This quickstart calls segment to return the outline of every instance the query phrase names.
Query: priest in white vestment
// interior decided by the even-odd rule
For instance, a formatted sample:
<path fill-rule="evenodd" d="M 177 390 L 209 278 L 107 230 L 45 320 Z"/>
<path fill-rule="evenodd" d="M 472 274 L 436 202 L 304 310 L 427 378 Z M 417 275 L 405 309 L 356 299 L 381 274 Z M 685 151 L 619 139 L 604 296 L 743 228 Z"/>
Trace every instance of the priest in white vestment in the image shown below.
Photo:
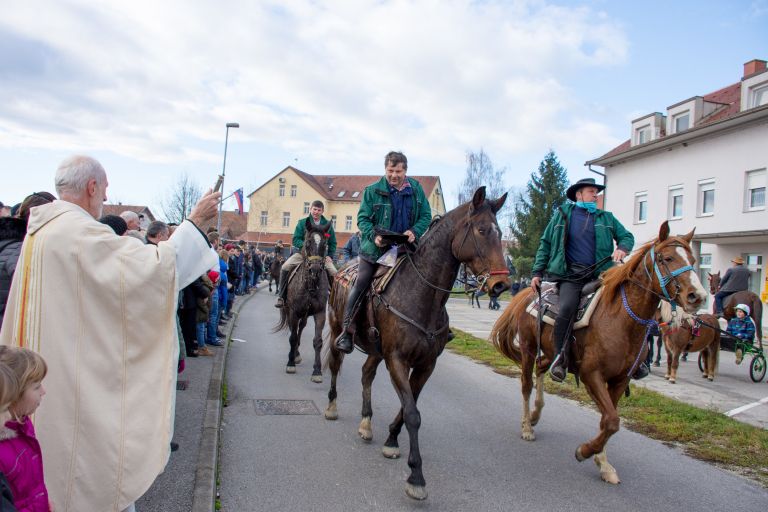
<path fill-rule="evenodd" d="M 42 450 L 46 485 L 57 512 L 119 512 L 133 507 L 133 503 L 146 492 L 168 462 L 179 350 L 175 320 L 178 290 L 219 264 L 204 235 L 195 226 L 215 216 L 221 194 L 208 192 L 167 242 L 147 246 L 130 237 L 118 237 L 109 227 L 98 222 L 106 196 L 107 176 L 100 164 L 90 157 L 73 157 L 62 162 L 55 177 L 59 201 L 33 209 L 10 292 L 0 338 L 2 345 L 22 346 L 39 352 L 47 362 L 49 371 L 44 383 L 48 393 L 33 419 Z"/>

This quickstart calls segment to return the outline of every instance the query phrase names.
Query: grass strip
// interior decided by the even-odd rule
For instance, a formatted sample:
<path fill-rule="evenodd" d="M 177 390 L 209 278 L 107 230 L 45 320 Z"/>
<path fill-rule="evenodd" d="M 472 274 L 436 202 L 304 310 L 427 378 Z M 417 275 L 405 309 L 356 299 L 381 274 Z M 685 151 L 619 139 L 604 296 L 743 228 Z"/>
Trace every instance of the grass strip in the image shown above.
<path fill-rule="evenodd" d="M 631 383 L 631 396 L 622 398 L 619 404 L 619 413 L 625 425 L 632 430 L 680 449 L 689 456 L 715 464 L 748 477 L 768 488 L 768 431 L 734 420 L 717 411 L 704 409 L 687 404 Z M 521 370 L 515 363 L 498 353 L 490 342 L 454 328 L 455 339 L 446 346 L 449 350 L 490 366 L 498 373 L 513 377 L 519 377 Z M 562 385 L 545 378 L 545 392 L 574 400 L 596 409 L 584 386 L 576 387 L 574 377 L 570 375 Z"/>

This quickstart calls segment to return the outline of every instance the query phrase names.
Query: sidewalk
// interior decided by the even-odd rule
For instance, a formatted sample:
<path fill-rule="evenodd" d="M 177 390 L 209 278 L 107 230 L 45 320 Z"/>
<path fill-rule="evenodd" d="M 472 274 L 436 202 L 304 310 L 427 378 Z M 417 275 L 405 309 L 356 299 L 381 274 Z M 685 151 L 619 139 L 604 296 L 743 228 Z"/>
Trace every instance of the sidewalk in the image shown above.
<path fill-rule="evenodd" d="M 159 475 L 152 486 L 136 504 L 137 512 L 210 512 L 214 510 L 217 495 L 216 474 L 221 407 L 221 386 L 229 343 L 225 343 L 224 347 L 209 347 L 216 355 L 212 357 L 187 358 L 185 371 L 179 375 L 179 382 L 187 381 L 186 389 L 177 391 L 174 441 L 179 444 L 179 450 L 171 453 L 170 459 L 163 474 Z M 233 318 L 220 328 L 229 340 L 239 312 L 255 291 L 248 295 L 238 297 L 233 308 Z"/>

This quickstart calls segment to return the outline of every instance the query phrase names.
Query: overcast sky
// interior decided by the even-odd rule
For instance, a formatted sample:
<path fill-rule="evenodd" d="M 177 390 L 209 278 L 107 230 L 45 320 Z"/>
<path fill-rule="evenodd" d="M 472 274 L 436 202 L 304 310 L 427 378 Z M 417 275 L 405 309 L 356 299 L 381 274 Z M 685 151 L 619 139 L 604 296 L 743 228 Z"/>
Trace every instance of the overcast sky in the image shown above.
<path fill-rule="evenodd" d="M 579 2 L 517 1 L 381 1 L 313 2 L 291 1 L 98 1 L 5 1 L 0 16 L 0 200 L 14 204 L 33 191 L 53 190 L 53 174 L 61 159 L 78 152 L 98 157 L 109 173 L 109 201 L 157 206 L 163 194 L 184 171 L 201 185 L 211 186 L 222 167 L 226 122 L 240 122 L 241 128 L 229 130 L 225 192 L 244 187 L 246 195 L 289 164 L 313 174 L 383 173 L 383 156 L 392 148 L 407 153 L 410 173 L 440 175 L 450 208 L 464 172 L 466 151 L 485 149 L 497 167 L 507 167 L 507 187 L 523 186 L 548 150 L 554 148 L 573 181 L 589 174 L 582 164 L 629 138 L 630 120 L 740 80 L 744 61 L 768 58 L 768 0 L 615 2 L 595 0 Z"/>

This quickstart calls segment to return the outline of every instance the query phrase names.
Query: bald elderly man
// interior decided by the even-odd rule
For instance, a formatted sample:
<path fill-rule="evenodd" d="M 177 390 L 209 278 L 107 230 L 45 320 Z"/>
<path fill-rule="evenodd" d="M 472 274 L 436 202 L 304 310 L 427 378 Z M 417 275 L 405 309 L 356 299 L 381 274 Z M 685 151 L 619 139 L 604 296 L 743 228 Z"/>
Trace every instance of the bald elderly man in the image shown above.
<path fill-rule="evenodd" d="M 141 226 L 139 216 L 135 212 L 131 211 L 125 211 L 120 214 L 120 216 L 126 223 L 128 227 L 128 230 L 132 230 L 141 231 Z"/>

